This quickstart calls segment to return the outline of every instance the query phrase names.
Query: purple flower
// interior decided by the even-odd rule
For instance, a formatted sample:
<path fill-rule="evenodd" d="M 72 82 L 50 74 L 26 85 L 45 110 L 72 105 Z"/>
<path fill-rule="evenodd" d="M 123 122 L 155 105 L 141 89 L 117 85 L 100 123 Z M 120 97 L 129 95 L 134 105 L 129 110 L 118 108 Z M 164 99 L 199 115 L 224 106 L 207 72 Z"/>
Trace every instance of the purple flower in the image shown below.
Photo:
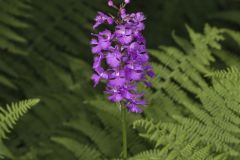
<path fill-rule="evenodd" d="M 96 69 L 100 67 L 101 67 L 102 59 L 103 61 L 103 56 L 101 55 L 97 56 L 95 56 L 94 59 L 93 68 Z"/>
<path fill-rule="evenodd" d="M 116 49 L 116 50 L 111 51 L 113 52 L 108 52 L 106 55 L 106 61 L 109 66 L 113 68 L 116 68 L 120 66 L 121 64 L 121 60 L 122 56 L 120 52 L 118 52 L 120 51 Z"/>
<path fill-rule="evenodd" d="M 119 89 L 120 88 L 115 87 L 114 88 L 110 88 L 105 92 L 110 95 L 108 98 L 110 101 L 115 102 L 119 102 L 124 99 L 123 98 L 123 97 Z"/>
<path fill-rule="evenodd" d="M 128 104 L 127 107 L 130 112 L 139 113 L 143 112 L 142 111 L 142 109 L 140 109 L 137 105 L 133 104 Z"/>
<path fill-rule="evenodd" d="M 114 22 L 112 17 L 108 16 L 101 12 L 98 12 L 98 14 L 95 19 L 96 22 L 93 27 L 94 29 L 101 25 L 101 24 L 106 23 L 110 24 L 110 25 L 114 23 L 112 22 Z"/>
<path fill-rule="evenodd" d="M 114 70 L 113 72 L 109 74 L 109 81 L 108 85 L 110 86 L 117 87 L 124 86 L 124 85 L 126 81 L 125 75 L 125 71 L 123 70 Z"/>
<path fill-rule="evenodd" d="M 100 81 L 101 80 L 107 80 L 108 78 L 108 74 L 107 73 L 103 68 L 99 67 L 97 68 L 95 68 L 95 72 L 97 72 L 93 74 L 91 78 L 94 82 L 94 86 L 96 86 Z"/>
<path fill-rule="evenodd" d="M 124 45 L 125 44 L 130 44 L 128 43 L 132 42 L 133 38 L 133 30 L 131 28 L 127 28 L 127 26 L 122 25 L 120 26 L 115 27 L 118 29 L 115 31 L 116 38 L 120 41 L 119 42 Z"/>
<path fill-rule="evenodd" d="M 114 30 L 106 30 L 102 31 L 97 34 L 92 34 L 93 38 L 91 41 L 92 48 L 92 52 L 94 56 L 93 68 L 95 73 L 93 74 L 91 79 L 93 80 L 95 87 L 100 81 L 105 80 L 107 83 L 105 92 L 108 96 L 108 100 L 112 102 L 120 102 L 125 105 L 129 112 L 141 113 L 143 111 L 140 107 L 146 104 L 144 100 L 144 93 L 137 93 L 137 83 L 143 82 L 147 86 L 152 86 L 148 81 L 147 77 L 153 78 L 155 75 L 149 62 L 149 57 L 146 48 L 146 42 L 142 32 L 145 28 L 144 21 L 146 18 L 142 12 L 133 13 L 129 14 L 126 11 L 125 6 L 130 3 L 130 0 L 124 0 L 124 3 L 118 7 L 114 4 L 112 0 L 108 0 L 108 5 L 118 10 L 117 16 L 115 17 L 107 15 L 99 11 L 96 17 L 94 27 L 95 28 L 104 23 L 106 23 L 113 26 Z"/>
<path fill-rule="evenodd" d="M 130 61 L 129 64 L 128 63 L 125 67 L 126 76 L 128 79 L 129 80 L 138 81 L 142 80 L 142 78 L 144 75 L 144 69 L 142 65 L 140 64 L 136 64 L 136 62 L 132 61 Z"/>

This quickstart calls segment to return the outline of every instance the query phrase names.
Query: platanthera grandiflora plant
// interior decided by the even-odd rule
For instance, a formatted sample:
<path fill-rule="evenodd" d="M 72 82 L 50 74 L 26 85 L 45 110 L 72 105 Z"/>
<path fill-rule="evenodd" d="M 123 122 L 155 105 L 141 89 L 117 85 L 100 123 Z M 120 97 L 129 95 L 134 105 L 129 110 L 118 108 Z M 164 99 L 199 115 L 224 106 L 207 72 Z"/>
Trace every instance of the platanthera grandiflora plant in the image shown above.
<path fill-rule="evenodd" d="M 126 0 L 119 6 L 115 5 L 112 0 L 108 0 L 108 5 L 117 10 L 116 16 L 110 15 L 100 12 L 99 12 L 95 19 L 94 29 L 104 23 L 106 23 L 113 26 L 114 30 L 106 29 L 96 34 L 92 34 L 93 38 L 91 41 L 92 48 L 92 52 L 94 55 L 94 61 L 93 65 L 94 73 L 92 77 L 95 86 L 102 80 L 107 82 L 105 92 L 108 96 L 108 98 L 111 102 L 118 103 L 120 106 L 122 118 L 123 142 L 123 158 L 127 159 L 127 149 L 126 126 L 126 111 L 137 113 L 144 111 L 140 108 L 146 104 L 143 98 L 145 94 L 137 92 L 137 83 L 142 82 L 148 86 L 152 85 L 147 81 L 147 77 L 154 78 L 154 73 L 150 64 L 149 63 L 149 57 L 146 48 L 146 42 L 142 32 L 145 27 L 144 22 L 145 18 L 144 14 L 140 12 L 127 14 L 125 7 L 130 3 L 130 0 Z"/>

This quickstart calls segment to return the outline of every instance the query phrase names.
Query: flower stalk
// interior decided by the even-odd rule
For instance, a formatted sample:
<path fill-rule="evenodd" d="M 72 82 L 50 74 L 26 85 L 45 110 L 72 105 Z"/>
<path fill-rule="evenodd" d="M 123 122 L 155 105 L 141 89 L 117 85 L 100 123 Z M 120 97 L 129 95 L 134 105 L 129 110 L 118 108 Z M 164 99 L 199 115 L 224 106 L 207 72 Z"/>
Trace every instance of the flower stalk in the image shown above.
<path fill-rule="evenodd" d="M 125 107 L 120 104 L 121 112 L 122 129 L 122 156 L 123 160 L 127 160 L 127 121 L 126 119 L 127 111 L 126 107 Z"/>

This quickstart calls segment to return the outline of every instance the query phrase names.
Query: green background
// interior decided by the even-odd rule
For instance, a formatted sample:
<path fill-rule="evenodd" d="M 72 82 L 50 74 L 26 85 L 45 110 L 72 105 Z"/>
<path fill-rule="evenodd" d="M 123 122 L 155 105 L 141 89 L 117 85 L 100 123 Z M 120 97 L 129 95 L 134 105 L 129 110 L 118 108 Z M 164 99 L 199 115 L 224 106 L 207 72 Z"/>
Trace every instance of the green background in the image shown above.
<path fill-rule="evenodd" d="M 121 149 L 120 145 L 115 145 L 111 148 L 111 139 L 115 139 L 115 144 L 121 141 L 121 134 L 119 126 L 119 119 L 111 117 L 119 112 L 117 106 L 106 102 L 103 92 L 104 83 L 94 89 L 90 80 L 92 58 L 91 49 L 89 43 L 91 37 L 93 21 L 97 11 L 102 11 L 112 13 L 112 9 L 107 6 L 105 0 L 0 0 L 0 105 L 28 98 L 41 98 L 41 103 L 35 107 L 19 121 L 14 130 L 4 142 L 16 156 L 23 160 L 32 159 L 70 160 L 75 158 L 72 153 L 53 141 L 51 137 L 60 136 L 73 137 L 83 144 L 87 144 L 92 147 L 101 148 L 101 152 L 109 158 L 118 157 Z M 128 8 L 130 12 L 142 11 L 147 16 L 145 35 L 149 49 L 155 49 L 160 45 L 176 45 L 172 37 L 173 32 L 180 36 L 188 39 L 186 24 L 198 32 L 202 32 L 205 23 L 218 27 L 225 27 L 239 31 L 240 23 L 240 0 L 133 0 Z M 132 130 L 128 137 L 132 137 L 130 153 L 132 155 L 153 146 L 141 139 L 135 143 L 137 133 Z M 233 41 L 229 40 L 224 44 L 235 56 L 239 57 L 239 49 Z M 130 122 L 146 115 L 129 115 Z M 74 119 L 75 125 L 74 129 L 65 124 Z M 225 68 L 220 60 L 214 65 L 218 68 Z M 158 116 L 162 120 L 166 120 L 165 117 Z M 110 138 L 105 137 L 111 132 Z M 112 126 L 107 126 L 106 120 Z"/>

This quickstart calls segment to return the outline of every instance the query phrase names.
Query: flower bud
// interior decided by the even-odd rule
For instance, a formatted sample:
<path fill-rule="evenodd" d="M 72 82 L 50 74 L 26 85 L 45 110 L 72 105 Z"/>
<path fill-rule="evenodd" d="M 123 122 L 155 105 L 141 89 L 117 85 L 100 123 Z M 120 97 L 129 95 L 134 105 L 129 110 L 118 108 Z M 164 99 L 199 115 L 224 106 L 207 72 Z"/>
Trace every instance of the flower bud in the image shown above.
<path fill-rule="evenodd" d="M 130 0 L 124 0 L 125 3 L 128 4 L 130 3 Z"/>
<path fill-rule="evenodd" d="M 108 6 L 112 7 L 113 5 L 114 7 L 114 4 L 112 0 L 108 0 Z"/>

